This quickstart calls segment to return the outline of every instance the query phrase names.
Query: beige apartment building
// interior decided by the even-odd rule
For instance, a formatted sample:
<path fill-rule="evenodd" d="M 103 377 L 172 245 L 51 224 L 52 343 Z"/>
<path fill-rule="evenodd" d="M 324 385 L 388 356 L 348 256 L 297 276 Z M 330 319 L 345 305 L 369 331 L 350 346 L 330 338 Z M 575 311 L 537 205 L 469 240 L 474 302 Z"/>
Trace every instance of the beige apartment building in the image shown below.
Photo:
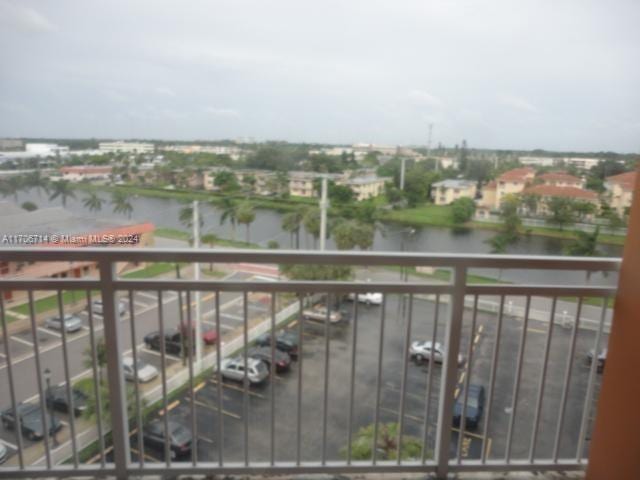
<path fill-rule="evenodd" d="M 448 205 L 460 198 L 465 198 L 463 197 L 474 199 L 477 191 L 476 182 L 467 180 L 453 179 L 450 179 L 439 182 L 437 182 L 432 185 L 431 196 L 436 205 Z"/>
<path fill-rule="evenodd" d="M 575 201 L 592 203 L 598 210 L 600 204 L 598 194 L 593 191 L 571 186 L 559 186 L 541 184 L 528 187 L 523 191 L 523 195 L 533 195 L 540 198 L 536 205 L 536 212 L 527 212 L 537 216 L 545 216 L 549 214 L 548 203 L 552 198 L 567 198 Z"/>
<path fill-rule="evenodd" d="M 626 213 L 628 208 L 630 208 L 636 181 L 636 171 L 619 174 L 614 176 L 606 177 L 605 186 L 610 207 L 616 211 L 621 217 Z"/>
<path fill-rule="evenodd" d="M 547 185 L 561 187 L 571 187 L 580 189 L 584 188 L 584 181 L 582 178 L 574 176 L 562 171 L 556 172 L 550 172 L 539 175 L 536 179 L 540 181 L 542 184 Z"/>
<path fill-rule="evenodd" d="M 360 201 L 365 200 L 379 196 L 384 192 L 384 186 L 387 179 L 375 176 L 365 176 L 361 177 L 357 177 L 347 180 L 344 184 L 350 187 L 355 194 L 355 200 Z"/>
<path fill-rule="evenodd" d="M 535 176 L 535 170 L 529 167 L 523 167 L 510 170 L 499 176 L 496 181 L 496 187 L 495 202 L 491 209 L 498 210 L 503 199 L 506 195 L 513 194 L 519 194 L 526 188 L 528 184 L 532 183 Z"/>

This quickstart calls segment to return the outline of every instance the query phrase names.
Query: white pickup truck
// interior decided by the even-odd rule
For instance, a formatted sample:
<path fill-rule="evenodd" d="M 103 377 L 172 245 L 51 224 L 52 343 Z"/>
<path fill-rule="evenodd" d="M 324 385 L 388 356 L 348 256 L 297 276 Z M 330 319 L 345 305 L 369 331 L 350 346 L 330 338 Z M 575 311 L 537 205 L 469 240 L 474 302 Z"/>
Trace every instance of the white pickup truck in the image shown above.
<path fill-rule="evenodd" d="M 325 306 L 321 305 L 315 305 L 317 306 L 303 310 L 302 315 L 304 319 L 313 320 L 322 322 L 326 321 L 327 315 L 327 310 Z M 340 311 L 334 310 L 330 310 L 329 315 L 329 319 L 330 323 L 336 323 L 342 321 L 342 315 Z"/>

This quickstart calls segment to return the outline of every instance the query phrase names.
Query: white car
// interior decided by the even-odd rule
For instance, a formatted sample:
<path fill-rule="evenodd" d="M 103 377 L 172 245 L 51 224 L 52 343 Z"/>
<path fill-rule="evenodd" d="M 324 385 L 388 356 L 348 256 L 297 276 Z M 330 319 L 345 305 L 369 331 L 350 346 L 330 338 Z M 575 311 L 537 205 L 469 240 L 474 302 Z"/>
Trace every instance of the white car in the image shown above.
<path fill-rule="evenodd" d="M 91 306 L 91 312 L 102 315 L 103 313 L 103 304 L 101 300 L 93 300 Z M 122 301 L 118 301 L 118 312 L 121 316 L 125 314 L 127 310 L 127 305 Z"/>
<path fill-rule="evenodd" d="M 365 293 L 357 293 L 357 302 L 364 303 L 368 305 L 381 305 L 383 300 L 383 294 L 378 292 L 369 292 Z M 356 294 L 350 294 L 349 297 L 350 300 L 356 300 Z"/>
<path fill-rule="evenodd" d="M 221 363 L 221 373 L 223 378 L 236 381 L 243 382 L 245 377 L 245 369 L 244 358 L 241 356 L 225 359 Z M 247 361 L 248 365 L 246 372 L 248 382 L 254 384 L 259 384 L 266 380 L 269 374 L 269 371 L 263 361 L 248 357 Z"/>
<path fill-rule="evenodd" d="M 74 315 L 70 314 L 65 314 L 63 320 L 59 317 L 52 317 L 45 320 L 44 324 L 47 328 L 61 331 L 64 325 L 65 332 L 71 333 L 76 332 L 82 329 L 82 320 L 78 317 Z"/>
<path fill-rule="evenodd" d="M 159 373 L 155 367 L 138 359 L 137 364 L 137 372 L 138 382 L 145 383 L 150 381 L 157 377 Z M 136 368 L 132 357 L 124 357 L 123 362 L 123 366 L 124 378 L 129 381 L 135 381 Z"/>
<path fill-rule="evenodd" d="M 0 464 L 4 463 L 7 460 L 8 456 L 8 448 L 2 443 L 0 443 Z"/>
<path fill-rule="evenodd" d="M 413 341 L 410 347 L 410 356 L 418 362 L 429 361 L 433 353 L 433 363 L 443 363 L 445 355 L 445 351 L 443 346 L 437 342 L 434 343 L 430 341 Z M 462 365 L 464 362 L 464 358 L 462 355 L 458 355 L 458 365 Z"/>

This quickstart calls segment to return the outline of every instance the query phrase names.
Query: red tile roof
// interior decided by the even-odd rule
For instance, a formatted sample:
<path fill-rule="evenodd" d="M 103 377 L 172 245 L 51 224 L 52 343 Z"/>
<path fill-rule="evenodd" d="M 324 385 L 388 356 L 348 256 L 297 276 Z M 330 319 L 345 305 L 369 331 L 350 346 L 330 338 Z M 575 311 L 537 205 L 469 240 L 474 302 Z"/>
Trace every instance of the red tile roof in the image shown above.
<path fill-rule="evenodd" d="M 497 181 L 491 180 L 482 188 L 487 189 L 493 189 L 495 190 L 497 185 L 496 182 Z"/>
<path fill-rule="evenodd" d="M 537 177 L 546 182 L 555 182 L 576 183 L 581 183 L 581 179 L 578 177 L 569 174 L 565 172 L 549 172 L 541 175 Z"/>
<path fill-rule="evenodd" d="M 612 176 L 606 178 L 606 182 L 615 183 L 619 185 L 626 190 L 633 190 L 636 180 L 636 171 L 631 171 L 633 172 L 628 172 Z"/>
<path fill-rule="evenodd" d="M 498 181 L 525 182 L 529 176 L 532 178 L 535 174 L 535 169 L 528 167 L 523 167 L 521 168 L 516 168 L 505 172 L 498 177 Z"/>
<path fill-rule="evenodd" d="M 523 191 L 523 194 L 530 194 L 551 197 L 563 197 L 584 200 L 594 201 L 598 199 L 598 195 L 596 192 L 574 187 L 563 187 L 552 185 L 536 185 L 528 188 Z"/>
<path fill-rule="evenodd" d="M 68 174 L 72 173 L 77 174 L 106 174 L 111 173 L 113 167 L 109 166 L 89 166 L 86 165 L 82 166 L 67 166 L 59 168 L 62 174 Z"/>

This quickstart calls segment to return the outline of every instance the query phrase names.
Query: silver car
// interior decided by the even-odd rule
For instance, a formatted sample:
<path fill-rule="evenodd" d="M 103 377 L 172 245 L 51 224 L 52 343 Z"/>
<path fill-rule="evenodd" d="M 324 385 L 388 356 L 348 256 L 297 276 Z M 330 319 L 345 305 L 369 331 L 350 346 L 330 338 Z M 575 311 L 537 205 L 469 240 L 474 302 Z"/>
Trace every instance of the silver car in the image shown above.
<path fill-rule="evenodd" d="M 136 366 L 137 368 L 137 373 L 138 381 L 142 383 L 148 382 L 157 377 L 159 373 L 157 368 L 138 359 L 135 365 L 132 357 L 125 357 L 123 360 L 123 366 L 124 378 L 129 381 L 135 381 L 136 373 Z"/>
<path fill-rule="evenodd" d="M 82 320 L 78 317 L 74 315 L 68 314 L 64 314 L 64 321 L 59 317 L 52 317 L 47 319 L 44 324 L 46 327 L 55 330 L 62 330 L 63 324 L 66 332 L 70 333 L 78 331 L 82 328 Z"/>
<path fill-rule="evenodd" d="M 221 362 L 221 375 L 226 379 L 243 382 L 245 377 L 245 372 L 244 357 L 233 357 L 235 358 L 225 359 Z M 268 369 L 263 361 L 253 358 L 247 358 L 248 367 L 246 373 L 248 382 L 252 384 L 259 384 L 266 380 L 269 375 Z"/>
<path fill-rule="evenodd" d="M 102 315 L 103 313 L 103 304 L 101 300 L 94 300 L 91 304 L 91 312 Z M 125 314 L 127 310 L 127 306 L 123 301 L 119 301 L 117 308 L 118 312 L 121 316 Z"/>
<path fill-rule="evenodd" d="M 410 355 L 418 362 L 429 361 L 432 355 L 434 363 L 443 363 L 445 355 L 445 351 L 443 346 L 437 342 L 434 343 L 430 341 L 413 341 L 410 347 Z M 457 361 L 459 366 L 464 363 L 464 358 L 462 355 L 458 355 Z"/>

